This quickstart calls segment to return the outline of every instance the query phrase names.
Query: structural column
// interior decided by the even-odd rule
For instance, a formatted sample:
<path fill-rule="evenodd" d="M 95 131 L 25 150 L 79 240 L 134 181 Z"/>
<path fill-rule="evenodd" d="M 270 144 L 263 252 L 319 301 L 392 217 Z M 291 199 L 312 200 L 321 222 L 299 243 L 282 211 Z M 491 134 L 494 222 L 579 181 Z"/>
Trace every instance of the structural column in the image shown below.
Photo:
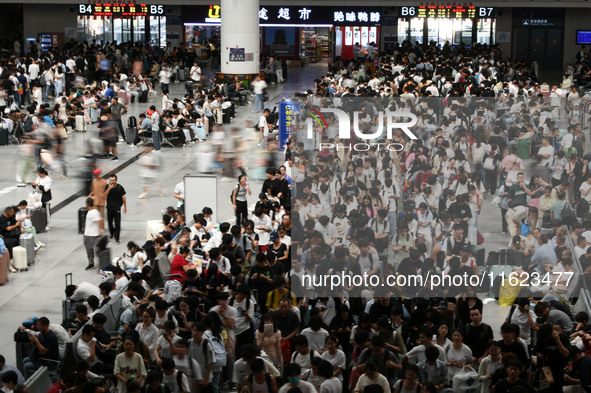
<path fill-rule="evenodd" d="M 260 40 L 259 37 L 259 0 L 221 0 L 221 47 L 220 51 L 221 55 L 221 74 L 230 75 L 251 75 L 259 73 Z"/>

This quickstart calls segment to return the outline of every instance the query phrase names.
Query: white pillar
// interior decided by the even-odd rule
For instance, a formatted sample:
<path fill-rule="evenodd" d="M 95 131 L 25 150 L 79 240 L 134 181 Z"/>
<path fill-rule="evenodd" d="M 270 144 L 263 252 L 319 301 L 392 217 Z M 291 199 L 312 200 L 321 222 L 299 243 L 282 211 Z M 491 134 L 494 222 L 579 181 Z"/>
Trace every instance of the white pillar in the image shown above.
<path fill-rule="evenodd" d="M 257 74 L 259 71 L 259 54 L 260 50 L 259 29 L 259 0 L 221 0 L 221 29 L 220 33 L 221 37 L 221 74 Z M 230 49 L 244 49 L 245 61 L 230 61 Z"/>

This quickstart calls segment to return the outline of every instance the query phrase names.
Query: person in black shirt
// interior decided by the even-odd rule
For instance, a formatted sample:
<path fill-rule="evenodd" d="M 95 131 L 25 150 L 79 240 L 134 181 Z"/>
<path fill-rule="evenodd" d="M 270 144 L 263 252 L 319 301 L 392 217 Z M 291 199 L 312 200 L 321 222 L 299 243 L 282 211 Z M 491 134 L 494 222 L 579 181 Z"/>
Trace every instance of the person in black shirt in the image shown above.
<path fill-rule="evenodd" d="M 482 322 L 482 315 L 479 309 L 473 307 L 470 311 L 470 315 L 471 323 L 465 324 L 464 335 L 464 342 L 472 351 L 473 359 L 475 364 L 479 364 L 487 349 L 488 343 L 490 340 L 494 339 L 494 335 L 490 326 Z"/>
<path fill-rule="evenodd" d="M 502 340 L 498 340 L 498 344 L 501 350 L 501 354 L 511 353 L 515 354 L 521 363 L 528 367 L 529 365 L 529 358 L 524 347 L 521 342 L 515 340 L 517 336 L 516 328 L 519 329 L 518 327 L 508 323 L 506 323 L 501 326 L 501 330 Z"/>
<path fill-rule="evenodd" d="M 457 196 L 456 201 L 449 206 L 448 211 L 454 222 L 461 225 L 464 229 L 464 233 L 467 233 L 468 229 L 468 221 L 472 216 L 470 205 L 466 203 L 467 195 L 462 194 Z"/>
<path fill-rule="evenodd" d="M 116 243 L 120 245 L 121 215 L 121 208 L 123 205 L 123 214 L 127 213 L 125 190 L 120 184 L 117 184 L 117 175 L 111 175 L 109 184 L 106 186 L 104 191 L 106 196 L 107 206 L 106 205 L 107 213 L 107 217 L 110 235 L 110 238 L 115 238 Z"/>
<path fill-rule="evenodd" d="M 0 234 L 3 238 L 7 249 L 8 249 L 10 257 L 12 258 L 12 250 L 14 247 L 19 245 L 19 238 L 21 234 L 24 231 L 21 222 L 17 222 L 15 218 L 16 214 L 14 207 L 6 207 L 3 214 L 0 217 Z"/>
<path fill-rule="evenodd" d="M 495 393 L 503 393 L 516 392 L 533 393 L 535 392 L 534 388 L 525 380 L 520 378 L 523 369 L 523 365 L 517 358 L 512 360 L 508 361 L 506 365 L 507 377 L 498 382 L 495 386 Z"/>
<path fill-rule="evenodd" d="M 273 284 L 274 272 L 272 268 L 267 265 L 267 256 L 263 253 L 258 253 L 256 256 L 256 264 L 250 270 L 250 274 L 248 283 L 251 289 L 257 290 L 257 303 L 261 305 L 262 313 L 266 312 L 265 304 L 266 304 L 267 293 L 273 289 Z"/>

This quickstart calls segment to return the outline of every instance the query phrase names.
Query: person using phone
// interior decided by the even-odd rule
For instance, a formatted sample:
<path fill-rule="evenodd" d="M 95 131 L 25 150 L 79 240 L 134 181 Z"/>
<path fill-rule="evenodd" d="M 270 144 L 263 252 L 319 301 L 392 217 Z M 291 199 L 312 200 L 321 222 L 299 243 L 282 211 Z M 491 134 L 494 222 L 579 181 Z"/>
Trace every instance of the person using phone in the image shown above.
<path fill-rule="evenodd" d="M 105 187 L 104 191 L 106 198 L 107 218 L 110 236 L 110 238 L 114 238 L 116 243 L 120 245 L 121 219 L 121 209 L 123 206 L 123 213 L 127 214 L 126 196 L 126 192 L 122 185 L 117 183 L 117 175 L 114 174 L 110 176 L 108 185 Z"/>

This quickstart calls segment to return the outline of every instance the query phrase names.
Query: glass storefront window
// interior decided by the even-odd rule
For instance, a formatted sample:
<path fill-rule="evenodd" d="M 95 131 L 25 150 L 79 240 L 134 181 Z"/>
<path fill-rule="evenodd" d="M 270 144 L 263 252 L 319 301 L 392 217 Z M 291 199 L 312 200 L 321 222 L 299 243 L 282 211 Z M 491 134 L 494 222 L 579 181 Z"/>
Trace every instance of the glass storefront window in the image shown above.
<path fill-rule="evenodd" d="M 145 41 L 145 21 L 146 17 L 141 16 L 133 19 L 133 41 L 136 42 L 144 43 Z"/>
<path fill-rule="evenodd" d="M 399 19 L 398 22 L 398 28 L 397 26 L 398 32 L 398 42 L 401 43 L 404 41 L 408 40 L 409 24 L 409 19 Z"/>
<path fill-rule="evenodd" d="M 422 18 L 411 18 L 410 21 L 410 41 L 413 46 L 415 42 L 423 43 L 423 37 L 424 19 Z"/>
<path fill-rule="evenodd" d="M 159 34 L 160 30 L 159 25 L 159 21 L 158 17 L 149 17 L 150 40 L 150 45 L 158 45 L 159 41 Z"/>
<path fill-rule="evenodd" d="M 491 36 L 495 38 L 495 26 L 494 19 L 480 19 L 477 25 L 477 42 L 481 44 L 491 44 Z"/>
<path fill-rule="evenodd" d="M 162 47 L 166 47 L 167 43 L 166 26 L 166 16 L 161 16 L 163 17 L 159 17 L 160 21 L 160 46 Z"/>

